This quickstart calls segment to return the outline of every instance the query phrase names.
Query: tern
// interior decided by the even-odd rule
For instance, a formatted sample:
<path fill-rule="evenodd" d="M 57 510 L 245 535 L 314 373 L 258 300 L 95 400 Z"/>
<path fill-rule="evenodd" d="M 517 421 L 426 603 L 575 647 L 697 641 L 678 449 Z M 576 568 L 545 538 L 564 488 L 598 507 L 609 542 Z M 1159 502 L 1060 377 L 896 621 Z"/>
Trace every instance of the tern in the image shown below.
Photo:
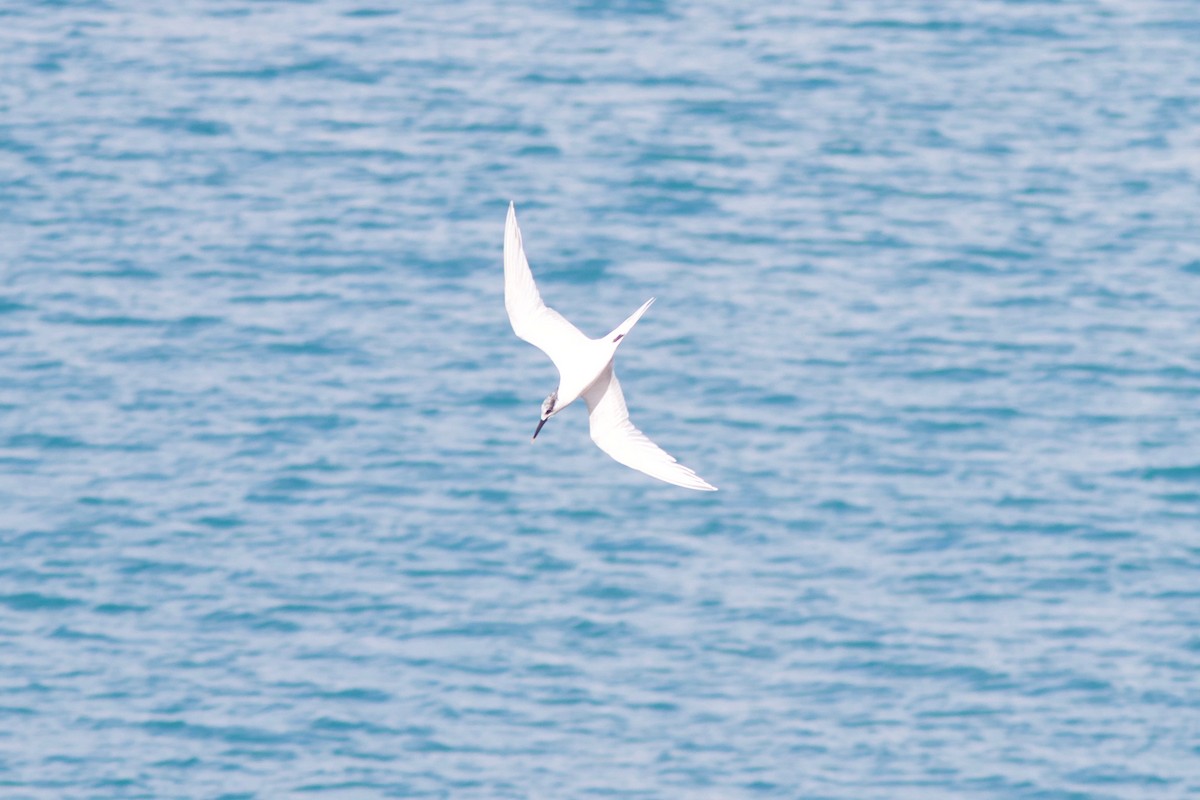
<path fill-rule="evenodd" d="M 533 435 L 535 440 L 547 421 L 582 396 L 587 404 L 591 439 L 603 451 L 619 463 L 671 484 L 700 491 L 717 491 L 714 487 L 660 448 L 630 422 L 627 406 L 613 367 L 614 355 L 620 344 L 653 302 L 652 297 L 610 333 L 600 339 L 590 339 L 563 316 L 545 305 L 538 291 L 524 251 L 521 232 L 517 223 L 514 203 L 510 203 L 506 221 L 504 245 L 505 305 L 513 329 L 517 336 L 543 351 L 559 371 L 559 386 L 542 403 L 539 421 Z"/>

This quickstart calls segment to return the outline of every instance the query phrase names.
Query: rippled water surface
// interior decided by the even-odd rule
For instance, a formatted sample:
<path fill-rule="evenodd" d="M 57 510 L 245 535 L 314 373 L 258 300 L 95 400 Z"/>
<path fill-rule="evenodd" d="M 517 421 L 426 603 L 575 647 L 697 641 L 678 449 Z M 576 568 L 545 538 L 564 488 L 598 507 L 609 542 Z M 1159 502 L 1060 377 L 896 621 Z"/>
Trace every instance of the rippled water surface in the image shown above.
<path fill-rule="evenodd" d="M 1027 2 L 606 3 L 112 2 L 0 4 L 0 793 L 6 797 L 869 798 L 1150 798 L 1200 794 L 1200 5 L 1172 0 Z M 651 295 L 659 300 L 622 347 L 619 364 L 635 423 L 723 491 L 708 496 L 664 485 L 617 465 L 589 443 L 584 410 L 570 409 L 528 441 L 556 374 L 544 356 L 512 335 L 502 305 L 500 248 L 508 200 L 517 202 L 532 264 L 546 299 L 593 336 L 609 330 Z"/>

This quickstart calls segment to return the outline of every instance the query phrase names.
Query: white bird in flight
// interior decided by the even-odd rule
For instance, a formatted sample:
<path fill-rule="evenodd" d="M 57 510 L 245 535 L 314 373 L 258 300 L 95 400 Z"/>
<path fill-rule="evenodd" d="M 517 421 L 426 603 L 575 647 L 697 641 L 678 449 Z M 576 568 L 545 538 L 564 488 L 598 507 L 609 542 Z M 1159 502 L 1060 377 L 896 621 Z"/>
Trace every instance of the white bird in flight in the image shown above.
<path fill-rule="evenodd" d="M 717 489 L 656 445 L 631 423 L 621 388 L 613 369 L 614 355 L 620 343 L 654 301 L 650 299 L 609 334 L 599 339 L 590 339 L 564 317 L 543 303 L 526 259 L 514 206 L 511 202 L 506 221 L 504 245 L 505 306 L 515 334 L 546 353 L 560 372 L 559 386 L 542 403 L 539 423 L 533 434 L 534 440 L 547 420 L 582 396 L 588 407 L 591 438 L 599 448 L 620 463 L 665 482 L 694 490 L 713 491 Z"/>

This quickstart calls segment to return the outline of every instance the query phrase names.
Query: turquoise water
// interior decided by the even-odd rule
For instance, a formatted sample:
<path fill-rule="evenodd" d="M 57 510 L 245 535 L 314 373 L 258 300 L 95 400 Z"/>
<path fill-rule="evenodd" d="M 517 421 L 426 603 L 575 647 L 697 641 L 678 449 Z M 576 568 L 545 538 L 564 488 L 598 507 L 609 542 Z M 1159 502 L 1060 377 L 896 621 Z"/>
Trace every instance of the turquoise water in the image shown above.
<path fill-rule="evenodd" d="M 0 5 L 0 795 L 7 797 L 862 798 L 1149 798 L 1200 794 L 1200 57 L 1200 5 L 1183 2 L 820 2 L 772 12 L 730 2 L 364 4 L 356 2 L 113 2 Z M 530 443 L 541 400 L 557 381 L 549 361 L 510 332 L 502 303 L 501 233 L 508 200 L 516 200 L 531 262 L 547 300 L 593 336 L 609 330 L 651 295 L 659 299 L 622 348 L 619 367 L 635 423 L 723 491 L 700 496 L 617 466 L 589 443 L 583 410 L 568 409 Z"/>

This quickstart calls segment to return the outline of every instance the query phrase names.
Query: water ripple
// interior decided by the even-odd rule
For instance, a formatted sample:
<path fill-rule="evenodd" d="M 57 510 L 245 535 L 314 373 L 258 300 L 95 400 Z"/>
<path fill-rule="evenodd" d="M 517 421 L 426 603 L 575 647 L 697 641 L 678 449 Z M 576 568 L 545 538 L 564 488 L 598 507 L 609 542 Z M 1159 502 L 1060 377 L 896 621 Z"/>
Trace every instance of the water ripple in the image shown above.
<path fill-rule="evenodd" d="M 650 0 L 504 8 L 473 1 L 396 9 L 360 2 L 186 3 L 160 7 L 122 2 L 49 3 L 0 9 L 0 205 L 0 762 L 0 785 L 13 796 L 284 797 L 1003 797 L 1140 798 L 1200 794 L 1196 741 L 1200 490 L 1196 197 L 1196 9 L 1183 3 L 811 4 L 801 7 Z M 555 384 L 552 366 L 511 334 L 503 310 L 499 257 L 503 208 L 520 204 L 528 251 L 548 301 L 595 335 L 652 295 L 660 300 L 622 352 L 622 377 L 637 424 L 723 489 L 698 499 L 618 467 L 589 444 L 583 412 L 562 414 L 531 446 L 537 403 Z"/>

